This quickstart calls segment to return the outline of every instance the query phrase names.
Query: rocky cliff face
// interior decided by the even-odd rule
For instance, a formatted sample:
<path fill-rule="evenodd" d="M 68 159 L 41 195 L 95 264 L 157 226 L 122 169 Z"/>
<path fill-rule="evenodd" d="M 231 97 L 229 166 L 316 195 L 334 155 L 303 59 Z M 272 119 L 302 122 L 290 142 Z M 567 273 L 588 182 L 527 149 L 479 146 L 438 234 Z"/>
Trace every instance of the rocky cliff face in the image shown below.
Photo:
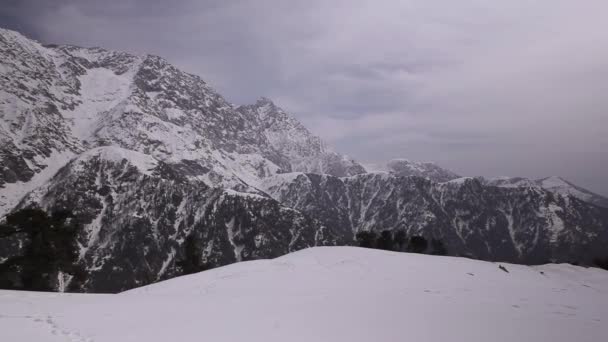
<path fill-rule="evenodd" d="M 0 132 L 2 167 L 0 174 L 0 185 L 6 189 L 1 199 L 3 212 L 16 205 L 13 192 L 28 191 L 43 183 L 61 166 L 80 153 L 99 146 L 115 146 L 143 153 L 170 164 L 179 165 L 193 179 L 201 180 L 209 185 L 256 193 L 255 185 L 262 177 L 299 168 L 303 165 L 317 165 L 311 170 L 342 176 L 364 172 L 362 167 L 350 159 L 325 149 L 321 140 L 311 134 L 299 123 L 266 99 L 253 106 L 236 109 L 197 76 L 182 72 L 158 56 L 138 56 L 96 48 L 84 48 L 69 46 L 43 46 L 12 31 L 2 30 L 0 34 L 0 48 L 3 84 L 0 95 Z M 286 139 L 290 136 L 301 139 L 289 144 Z M 46 167 L 51 167 L 52 172 L 40 175 Z"/>
<path fill-rule="evenodd" d="M 517 177 L 506 177 L 490 179 L 481 179 L 485 184 L 502 187 L 517 188 L 541 188 L 566 197 L 570 196 L 575 197 L 580 200 L 601 207 L 608 208 L 608 199 L 591 191 L 576 185 L 560 177 L 552 176 L 536 180 L 532 180 L 527 178 Z"/>
<path fill-rule="evenodd" d="M 422 235 L 443 240 L 452 254 L 468 256 L 489 260 L 504 260 L 523 263 L 541 263 L 550 261 L 590 263 L 594 256 L 605 254 L 604 247 L 608 241 L 608 210 L 590 205 L 571 196 L 564 197 L 540 188 L 506 188 L 484 185 L 480 180 L 473 178 L 462 178 L 443 183 L 437 183 L 418 177 L 404 177 L 381 173 L 375 173 L 340 179 L 332 176 L 303 174 L 297 175 L 280 175 L 266 180 L 265 186 L 267 193 L 282 203 L 308 214 L 326 225 L 329 229 L 347 234 L 363 230 L 375 231 L 405 229 L 409 235 Z"/>
<path fill-rule="evenodd" d="M 319 137 L 313 135 L 298 121 L 289 115 L 267 98 L 262 98 L 253 105 L 239 107 L 237 110 L 257 119 L 262 133 L 268 140 L 282 155 L 287 157 L 289 161 L 289 170 L 293 172 L 302 172 L 328 174 L 340 177 L 361 174 L 366 172 L 363 166 L 347 156 L 341 155 L 329 149 Z"/>
<path fill-rule="evenodd" d="M 81 253 L 80 258 L 88 274 L 86 288 L 91 291 L 116 292 L 176 275 L 175 261 L 184 258 L 182 244 L 187 236 L 195 237 L 206 263 L 217 266 L 244 260 L 275 257 L 296 250 L 317 245 L 332 245 L 344 243 L 343 239 L 298 211 L 287 208 L 267 196 L 236 192 L 207 186 L 204 182 L 189 180 L 176 165 L 158 161 L 147 155 L 115 147 L 101 147 L 87 151 L 61 169 L 48 183 L 32 192 L 22 200 L 20 206 L 36 204 L 47 210 L 71 208 L 84 226 L 80 235 Z"/>
<path fill-rule="evenodd" d="M 176 261 L 184 257 L 184 239 L 195 236 L 203 261 L 216 266 L 243 260 L 272 257 L 309 246 L 350 244 L 358 230 L 406 229 L 410 235 L 419 234 L 444 240 L 452 254 L 518 262 L 573 261 L 586 262 L 604 250 L 608 225 L 605 210 L 578 200 L 569 194 L 551 192 L 539 187 L 504 187 L 458 176 L 433 164 L 397 160 L 390 163 L 388 173 L 367 173 L 359 163 L 330 149 L 299 122 L 264 97 L 252 105 L 235 108 L 197 76 L 184 73 L 159 57 L 72 46 L 43 46 L 12 31 L 0 31 L 0 217 L 15 209 L 36 205 L 48 210 L 72 209 L 83 227 L 79 237 L 81 262 L 88 274 L 85 290 L 111 292 L 127 289 L 177 275 Z M 20 250 L 18 241 L 1 241 L 0 260 Z"/>

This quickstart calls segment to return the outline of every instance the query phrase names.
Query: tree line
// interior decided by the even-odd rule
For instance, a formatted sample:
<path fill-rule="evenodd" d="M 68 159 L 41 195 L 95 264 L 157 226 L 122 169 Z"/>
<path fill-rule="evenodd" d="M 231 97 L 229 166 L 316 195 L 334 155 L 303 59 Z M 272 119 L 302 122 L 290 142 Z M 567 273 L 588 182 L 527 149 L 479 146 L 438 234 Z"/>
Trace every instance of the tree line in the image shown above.
<path fill-rule="evenodd" d="M 64 277 L 70 284 L 63 290 L 70 291 L 78 291 L 82 290 L 86 277 L 86 272 L 79 262 L 79 255 L 78 234 L 82 227 L 71 212 L 66 210 L 59 210 L 48 214 L 43 210 L 35 208 L 27 208 L 12 213 L 6 216 L 0 226 L 0 249 L 7 252 L 0 255 L 0 289 L 39 291 L 54 291 L 59 290 L 60 278 Z M 178 275 L 186 275 L 213 268 L 210 264 L 204 263 L 201 253 L 201 241 L 192 235 L 188 235 L 183 244 L 183 258 L 176 260 L 176 270 Z"/>
<path fill-rule="evenodd" d="M 20 210 L 7 215 L 0 225 L 0 247 L 4 255 L 0 255 L 0 288 L 4 289 L 42 291 L 58 291 L 59 279 L 69 279 L 69 285 L 64 290 L 71 291 L 81 291 L 87 276 L 79 261 L 79 247 L 77 239 L 82 226 L 70 211 L 63 210 L 55 211 L 49 214 L 39 209 L 30 208 Z M 434 238 L 429 240 L 419 235 L 407 236 L 405 230 L 384 230 L 378 233 L 371 231 L 362 231 L 356 234 L 356 244 L 361 247 L 393 251 L 430 254 L 435 255 L 448 255 L 448 251 L 442 240 Z M 176 260 L 176 274 L 181 275 L 194 273 L 213 268 L 212 264 L 204 262 L 201 251 L 203 242 L 192 234 L 187 236 L 182 246 L 183 250 L 182 257 Z M 608 257 L 595 259 L 594 264 L 608 271 Z"/>
<path fill-rule="evenodd" d="M 85 273 L 78 263 L 78 247 L 77 238 L 80 226 L 70 211 L 64 210 L 55 211 L 49 214 L 42 210 L 34 208 L 29 208 L 14 212 L 8 215 L 0 226 L 0 241 L 7 250 L 15 250 L 14 255 L 0 256 L 0 288 L 17 290 L 48 291 L 58 290 L 61 278 L 69 280 L 68 291 L 76 291 L 80 289 L 85 280 Z"/>
<path fill-rule="evenodd" d="M 439 239 L 432 238 L 429 242 L 425 237 L 417 235 L 408 237 L 405 230 L 398 230 L 393 232 L 388 230 L 383 230 L 378 234 L 373 231 L 362 231 L 357 233 L 355 237 L 358 247 L 371 248 L 392 251 L 416 253 L 425 253 L 435 255 L 448 255 L 447 249 L 444 243 Z"/>

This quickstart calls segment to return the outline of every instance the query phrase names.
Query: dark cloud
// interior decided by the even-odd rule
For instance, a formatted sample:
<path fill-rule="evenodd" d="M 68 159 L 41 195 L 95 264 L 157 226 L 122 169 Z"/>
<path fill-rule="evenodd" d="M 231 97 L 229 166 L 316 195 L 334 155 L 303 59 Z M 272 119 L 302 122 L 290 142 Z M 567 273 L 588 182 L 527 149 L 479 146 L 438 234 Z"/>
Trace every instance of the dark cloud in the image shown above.
<path fill-rule="evenodd" d="M 161 55 L 185 70 L 200 75 L 235 103 L 250 103 L 260 96 L 271 97 L 331 143 L 360 160 L 374 162 L 393 157 L 434 160 L 467 175 L 516 175 L 532 177 L 560 175 L 608 195 L 608 104 L 608 48 L 607 1 L 589 0 L 584 3 L 565 0 L 490 2 L 471 0 L 459 1 L 388 0 L 380 2 L 369 0 L 233 0 L 178 1 L 148 0 L 99 1 L 87 0 L 4 0 L 0 12 L 2 26 L 13 28 L 46 43 L 70 43 Z"/>

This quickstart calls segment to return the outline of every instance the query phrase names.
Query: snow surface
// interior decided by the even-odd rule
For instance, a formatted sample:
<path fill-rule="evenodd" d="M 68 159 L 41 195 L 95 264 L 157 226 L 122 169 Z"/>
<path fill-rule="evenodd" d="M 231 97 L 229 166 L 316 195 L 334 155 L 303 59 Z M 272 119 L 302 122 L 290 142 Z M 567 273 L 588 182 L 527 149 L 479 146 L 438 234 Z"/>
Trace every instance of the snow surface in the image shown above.
<path fill-rule="evenodd" d="M 608 271 L 562 264 L 530 267 L 503 263 L 508 273 L 498 268 L 500 264 L 460 258 L 397 253 L 348 247 L 323 247 L 304 250 L 275 259 L 244 262 L 163 282 L 115 295 L 70 294 L 0 291 L 0 341 L 85 341 L 94 342 L 113 341 L 266 341 L 469 341 L 605 341 L 608 331 Z"/>
<path fill-rule="evenodd" d="M 99 114 L 111 110 L 119 104 L 127 99 L 130 93 L 134 75 L 138 65 L 128 72 L 121 75 L 116 75 L 113 71 L 103 68 L 96 68 L 90 69 L 83 75 L 79 77 L 81 86 L 80 90 L 82 103 L 72 111 L 64 111 L 63 116 L 72 121 L 72 134 L 82 140 L 87 140 L 91 138 L 97 129 L 101 128 L 103 116 Z"/>

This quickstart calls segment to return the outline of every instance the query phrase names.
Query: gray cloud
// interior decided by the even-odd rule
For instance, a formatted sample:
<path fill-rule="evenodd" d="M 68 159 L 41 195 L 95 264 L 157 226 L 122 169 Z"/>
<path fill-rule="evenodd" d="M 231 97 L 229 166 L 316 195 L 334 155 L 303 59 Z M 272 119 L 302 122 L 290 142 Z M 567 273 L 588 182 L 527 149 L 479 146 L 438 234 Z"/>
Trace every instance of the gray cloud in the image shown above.
<path fill-rule="evenodd" d="M 460 173 L 470 175 L 516 175 L 534 177 L 558 174 L 604 194 L 608 194 L 608 96 L 608 25 L 605 21 L 608 5 L 604 0 L 577 2 L 565 0 L 490 2 L 477 0 L 451 1 L 294 0 L 118 1 L 69 0 L 47 1 L 8 1 L 0 10 L 1 24 L 19 30 L 43 42 L 95 45 L 134 52 L 159 54 L 184 69 L 202 76 L 235 103 L 248 103 L 263 95 L 272 98 L 339 149 L 361 160 L 375 162 L 394 157 L 406 157 L 417 160 L 433 160 Z"/>

